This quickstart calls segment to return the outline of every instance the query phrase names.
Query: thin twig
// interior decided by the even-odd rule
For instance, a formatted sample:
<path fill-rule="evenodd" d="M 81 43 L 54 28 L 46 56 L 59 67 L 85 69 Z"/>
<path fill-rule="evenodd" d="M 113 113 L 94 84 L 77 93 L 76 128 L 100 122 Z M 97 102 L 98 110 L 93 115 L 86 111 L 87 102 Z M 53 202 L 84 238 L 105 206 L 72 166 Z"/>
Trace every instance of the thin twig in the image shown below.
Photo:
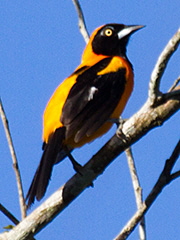
<path fill-rule="evenodd" d="M 126 155 L 130 172 L 132 180 L 133 187 L 136 201 L 137 208 L 140 209 L 142 208 L 143 199 L 142 198 L 142 189 L 140 185 L 140 183 L 137 172 L 134 159 L 133 157 L 132 150 L 131 148 L 127 148 L 125 152 L 126 152 Z M 144 216 L 140 222 L 139 229 L 139 234 L 140 240 L 146 240 L 146 231 L 145 222 L 145 218 Z"/>
<path fill-rule="evenodd" d="M 174 82 L 172 86 L 170 88 L 167 93 L 163 94 L 163 98 L 166 100 L 171 99 L 171 98 L 179 95 L 180 97 L 180 89 L 176 91 L 173 90 L 178 86 L 178 85 L 180 82 L 180 75 Z"/>
<path fill-rule="evenodd" d="M 18 191 L 19 197 L 20 208 L 21 210 L 22 219 L 26 217 L 26 208 L 23 191 L 22 184 L 22 182 L 20 172 L 16 155 L 11 135 L 7 118 L 3 107 L 1 99 L 0 100 L 0 113 L 2 120 L 8 143 L 13 164 L 13 167 L 15 172 L 17 184 Z"/>
<path fill-rule="evenodd" d="M 180 75 L 175 81 L 171 87 L 168 92 L 172 92 L 176 86 L 180 83 Z"/>
<path fill-rule="evenodd" d="M 170 58 L 177 48 L 180 43 L 180 28 L 170 40 L 160 55 L 155 66 L 153 71 L 152 72 L 150 81 L 149 86 L 149 92 L 148 92 L 150 103 L 151 101 L 151 105 L 155 105 L 154 104 L 158 97 L 162 96 L 161 95 L 159 87 L 160 87 L 160 81 L 163 74 L 166 68 L 168 62 Z"/>
<path fill-rule="evenodd" d="M 0 211 L 4 213 L 3 214 L 7 217 L 16 225 L 19 223 L 18 219 L 15 218 L 13 214 L 12 216 L 12 212 L 11 214 L 1 203 L 0 205 Z M 29 237 L 28 240 L 34 240 L 36 239 L 32 236 L 33 237 Z"/>
<path fill-rule="evenodd" d="M 84 16 L 80 5 L 78 0 L 72 0 L 74 5 L 75 5 L 76 10 L 78 14 L 78 23 L 80 31 L 86 43 L 88 43 L 89 39 L 89 35 L 86 27 Z"/>
<path fill-rule="evenodd" d="M 180 177 L 180 171 L 178 171 L 172 174 L 171 175 L 171 179 L 173 180 L 179 177 Z"/>
<path fill-rule="evenodd" d="M 145 214 L 149 209 L 158 196 L 161 192 L 165 186 L 166 186 L 175 179 L 171 173 L 172 169 L 179 157 L 180 153 L 180 141 L 178 141 L 178 142 L 172 153 L 170 158 L 165 162 L 165 166 L 152 190 L 146 199 L 143 203 L 141 209 L 138 210 L 128 222 L 118 235 L 116 237 L 114 240 L 125 240 L 131 233 Z"/>
<path fill-rule="evenodd" d="M 4 215 L 7 216 L 16 226 L 19 222 L 18 219 L 15 218 L 12 213 L 10 213 L 1 203 L 0 205 L 0 211 L 3 212 Z"/>

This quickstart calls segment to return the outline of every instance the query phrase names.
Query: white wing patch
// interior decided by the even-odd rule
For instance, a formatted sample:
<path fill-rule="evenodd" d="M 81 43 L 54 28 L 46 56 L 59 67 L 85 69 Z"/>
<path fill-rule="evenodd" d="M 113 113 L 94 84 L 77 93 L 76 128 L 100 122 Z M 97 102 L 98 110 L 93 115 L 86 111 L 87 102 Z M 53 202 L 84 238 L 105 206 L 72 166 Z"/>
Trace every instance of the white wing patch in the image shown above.
<path fill-rule="evenodd" d="M 92 100 L 94 96 L 94 95 L 98 90 L 96 87 L 92 86 L 89 90 L 88 101 Z"/>

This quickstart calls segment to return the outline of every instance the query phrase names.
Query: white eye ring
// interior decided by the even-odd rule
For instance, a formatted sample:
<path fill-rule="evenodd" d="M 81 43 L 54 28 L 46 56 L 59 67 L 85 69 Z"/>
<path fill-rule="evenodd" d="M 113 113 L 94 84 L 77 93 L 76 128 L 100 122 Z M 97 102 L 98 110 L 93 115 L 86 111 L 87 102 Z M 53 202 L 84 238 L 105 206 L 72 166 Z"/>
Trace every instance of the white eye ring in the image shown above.
<path fill-rule="evenodd" d="M 112 36 L 113 32 L 114 31 L 110 28 L 108 28 L 104 30 L 104 32 L 105 36 L 109 37 Z"/>

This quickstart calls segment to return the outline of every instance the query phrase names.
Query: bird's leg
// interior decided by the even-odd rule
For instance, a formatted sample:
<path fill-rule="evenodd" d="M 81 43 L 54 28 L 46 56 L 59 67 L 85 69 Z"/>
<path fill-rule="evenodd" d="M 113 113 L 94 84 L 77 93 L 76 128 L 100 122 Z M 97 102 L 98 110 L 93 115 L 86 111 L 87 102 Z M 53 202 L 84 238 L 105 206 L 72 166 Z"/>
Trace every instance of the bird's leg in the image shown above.
<path fill-rule="evenodd" d="M 82 165 L 79 164 L 74 158 L 71 153 L 67 150 L 67 155 L 73 166 L 74 170 L 82 176 L 83 175 L 82 172 L 82 167 L 83 169 Z"/>
<path fill-rule="evenodd" d="M 79 164 L 74 158 L 71 153 L 68 149 L 69 148 L 64 148 L 65 152 L 66 150 L 67 155 L 73 166 L 74 170 L 82 176 L 83 176 L 82 169 L 83 169 L 82 165 Z M 91 187 L 95 186 L 94 185 L 92 182 L 88 185 Z"/>
<path fill-rule="evenodd" d="M 121 117 L 118 118 L 112 118 L 108 119 L 108 122 L 110 122 L 117 125 L 117 128 L 119 124 L 119 120 Z"/>
<path fill-rule="evenodd" d="M 128 140 L 128 139 L 124 134 L 122 130 L 123 125 L 127 120 L 128 119 L 124 119 L 120 116 L 119 118 L 113 118 L 109 119 L 109 121 L 116 124 L 117 128 L 117 130 L 116 135 L 124 141 Z"/>
<path fill-rule="evenodd" d="M 119 118 L 110 118 L 108 121 L 113 123 L 116 124 L 117 128 L 119 127 L 121 129 L 123 125 L 126 121 L 128 119 L 124 119 L 120 116 Z"/>
<path fill-rule="evenodd" d="M 123 119 L 120 115 L 119 120 L 119 125 L 117 125 L 117 129 L 116 134 L 119 138 L 121 138 L 123 142 L 129 141 L 128 140 L 128 138 L 124 133 L 122 129 L 123 125 L 127 120 L 128 119 Z"/>

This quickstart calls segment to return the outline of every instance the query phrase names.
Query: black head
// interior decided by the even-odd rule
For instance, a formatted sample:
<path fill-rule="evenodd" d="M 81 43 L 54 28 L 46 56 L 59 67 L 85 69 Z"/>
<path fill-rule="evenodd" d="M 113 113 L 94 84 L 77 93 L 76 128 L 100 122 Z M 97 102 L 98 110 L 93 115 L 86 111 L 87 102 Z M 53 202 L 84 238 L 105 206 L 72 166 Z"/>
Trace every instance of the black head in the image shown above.
<path fill-rule="evenodd" d="M 140 29 L 145 26 L 137 25 L 133 25 L 113 24 L 107 24 L 97 29 L 97 33 L 95 35 L 93 40 L 92 41 L 92 49 L 95 54 L 100 54 L 110 56 L 124 56 L 126 53 L 126 47 L 130 36 L 136 31 Z"/>

